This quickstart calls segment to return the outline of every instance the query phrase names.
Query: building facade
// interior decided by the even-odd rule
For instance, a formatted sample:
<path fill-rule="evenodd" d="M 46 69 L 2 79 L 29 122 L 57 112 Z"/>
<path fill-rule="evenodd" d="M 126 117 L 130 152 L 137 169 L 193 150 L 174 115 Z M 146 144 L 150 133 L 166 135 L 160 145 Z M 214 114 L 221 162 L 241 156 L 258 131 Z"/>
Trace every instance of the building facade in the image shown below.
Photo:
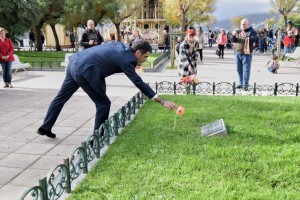
<path fill-rule="evenodd" d="M 122 41 L 126 43 L 132 38 L 131 34 L 133 30 L 138 30 L 143 38 L 148 41 L 152 44 L 158 44 L 161 48 L 163 45 L 163 31 L 166 26 L 166 20 L 164 19 L 163 4 L 163 0 L 143 0 L 143 5 L 141 9 L 137 11 L 130 17 L 123 21 L 120 27 L 123 34 Z M 69 34 L 64 25 L 58 24 L 55 27 L 57 32 L 60 44 L 63 47 L 70 47 L 71 45 Z M 117 33 L 116 32 L 114 25 L 110 24 L 111 25 L 106 25 L 100 28 L 101 30 L 100 32 L 105 40 L 109 40 L 109 35 Z M 55 47 L 55 42 L 53 34 L 51 29 L 48 24 L 45 29 L 45 33 L 46 43 L 48 47 Z M 76 33 L 76 41 L 80 40 L 82 33 L 81 29 L 77 28 L 74 32 Z"/>
<path fill-rule="evenodd" d="M 166 26 L 166 21 L 164 18 L 163 5 L 163 1 L 161 0 L 144 0 L 143 3 L 142 9 L 137 11 L 134 15 L 124 21 L 123 20 L 122 26 L 125 31 L 125 33 L 129 33 L 133 31 L 134 30 L 138 30 L 143 38 L 143 39 L 147 40 L 151 43 L 153 43 L 161 45 L 163 44 L 163 31 Z M 125 42 L 130 36 L 125 34 L 124 37 Z"/>

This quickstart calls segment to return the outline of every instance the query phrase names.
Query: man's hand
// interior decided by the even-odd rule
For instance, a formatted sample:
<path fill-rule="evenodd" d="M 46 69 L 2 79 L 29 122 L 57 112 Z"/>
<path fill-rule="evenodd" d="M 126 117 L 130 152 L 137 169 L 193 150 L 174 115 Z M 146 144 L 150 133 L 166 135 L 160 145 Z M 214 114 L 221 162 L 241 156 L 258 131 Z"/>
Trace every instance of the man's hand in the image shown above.
<path fill-rule="evenodd" d="M 89 45 L 93 45 L 94 44 L 94 40 L 90 40 L 89 43 Z"/>
<path fill-rule="evenodd" d="M 245 38 L 247 34 L 246 33 L 244 30 L 240 33 L 242 38 Z"/>
<path fill-rule="evenodd" d="M 194 69 L 190 66 L 189 65 L 188 69 L 191 74 L 195 74 L 195 73 Z"/>
<path fill-rule="evenodd" d="M 169 101 L 165 101 L 163 105 L 165 107 L 169 108 L 170 110 L 171 111 L 172 111 L 177 108 L 177 105 L 173 102 Z"/>
<path fill-rule="evenodd" d="M 154 100 L 161 104 L 161 105 L 170 109 L 171 111 L 177 108 L 177 106 L 174 102 L 168 101 L 163 100 L 163 99 L 158 96 L 155 98 L 154 99 Z"/>

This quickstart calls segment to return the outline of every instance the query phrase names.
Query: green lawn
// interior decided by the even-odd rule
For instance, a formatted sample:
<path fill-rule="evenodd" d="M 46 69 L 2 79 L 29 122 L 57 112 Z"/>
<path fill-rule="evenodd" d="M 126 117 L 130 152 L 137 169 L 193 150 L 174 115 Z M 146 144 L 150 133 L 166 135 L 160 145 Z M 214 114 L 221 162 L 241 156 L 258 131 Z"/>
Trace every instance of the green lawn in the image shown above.
<path fill-rule="evenodd" d="M 44 52 L 26 51 L 15 51 L 15 54 L 18 55 L 19 58 L 21 62 L 38 63 L 41 61 L 48 62 L 54 62 L 59 63 L 64 61 L 66 52 Z M 150 67 L 152 62 L 160 56 L 163 55 L 160 53 L 154 53 L 150 55 L 147 60 L 143 65 L 143 67 Z"/>
<path fill-rule="evenodd" d="M 63 62 L 65 57 L 66 52 L 44 52 L 26 51 L 15 51 L 14 53 L 18 56 L 21 62 L 41 61 L 56 61 Z"/>
<path fill-rule="evenodd" d="M 177 95 L 175 96 L 165 96 L 165 99 L 171 100 L 185 106 L 186 110 L 185 115 L 176 117 L 176 128 L 174 129 L 175 112 L 171 112 L 152 101 L 148 101 L 141 109 L 134 120 L 122 132 L 108 150 L 101 161 L 90 171 L 86 178 L 72 193 L 68 200 L 97 199 L 176 199 L 180 200 L 191 199 L 260 199 L 264 200 L 285 199 L 300 199 L 300 142 L 300 104 L 299 97 L 206 96 L 192 95 L 187 96 Z M 229 133 L 229 137 L 217 137 L 207 138 L 201 137 L 200 127 L 223 117 Z"/>

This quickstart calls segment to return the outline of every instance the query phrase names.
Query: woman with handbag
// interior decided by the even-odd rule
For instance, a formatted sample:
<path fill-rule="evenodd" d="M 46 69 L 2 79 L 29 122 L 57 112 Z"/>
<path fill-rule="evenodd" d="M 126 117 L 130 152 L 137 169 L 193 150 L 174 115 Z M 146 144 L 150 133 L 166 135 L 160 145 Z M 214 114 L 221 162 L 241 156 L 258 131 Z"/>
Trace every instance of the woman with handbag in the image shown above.
<path fill-rule="evenodd" d="M 228 39 L 227 38 L 227 34 L 226 36 L 225 30 L 222 29 L 218 37 L 217 41 L 219 52 L 218 51 L 219 59 L 220 59 L 222 55 L 222 60 L 224 57 L 224 50 L 225 44 L 226 44 Z"/>

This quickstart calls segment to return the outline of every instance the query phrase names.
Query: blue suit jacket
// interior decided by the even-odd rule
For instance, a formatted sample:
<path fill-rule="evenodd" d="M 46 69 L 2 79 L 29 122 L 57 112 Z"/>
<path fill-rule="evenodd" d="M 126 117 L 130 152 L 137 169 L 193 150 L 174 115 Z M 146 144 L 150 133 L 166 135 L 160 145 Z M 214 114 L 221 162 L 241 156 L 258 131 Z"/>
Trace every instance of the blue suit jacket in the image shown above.
<path fill-rule="evenodd" d="M 134 84 L 138 88 L 149 98 L 153 98 L 155 96 L 155 92 L 151 89 L 149 85 L 144 82 L 139 75 L 135 72 L 135 68 L 137 64 L 137 61 L 129 46 L 120 42 L 111 42 L 105 44 L 86 49 L 70 56 L 70 61 L 71 65 L 69 65 L 70 69 L 72 75 L 75 80 L 78 75 L 85 77 L 86 81 L 92 79 L 91 76 L 99 76 L 100 79 L 103 80 L 92 84 L 98 84 L 98 87 L 103 87 L 105 92 L 106 85 L 105 84 L 105 78 L 113 74 L 123 72 Z"/>

